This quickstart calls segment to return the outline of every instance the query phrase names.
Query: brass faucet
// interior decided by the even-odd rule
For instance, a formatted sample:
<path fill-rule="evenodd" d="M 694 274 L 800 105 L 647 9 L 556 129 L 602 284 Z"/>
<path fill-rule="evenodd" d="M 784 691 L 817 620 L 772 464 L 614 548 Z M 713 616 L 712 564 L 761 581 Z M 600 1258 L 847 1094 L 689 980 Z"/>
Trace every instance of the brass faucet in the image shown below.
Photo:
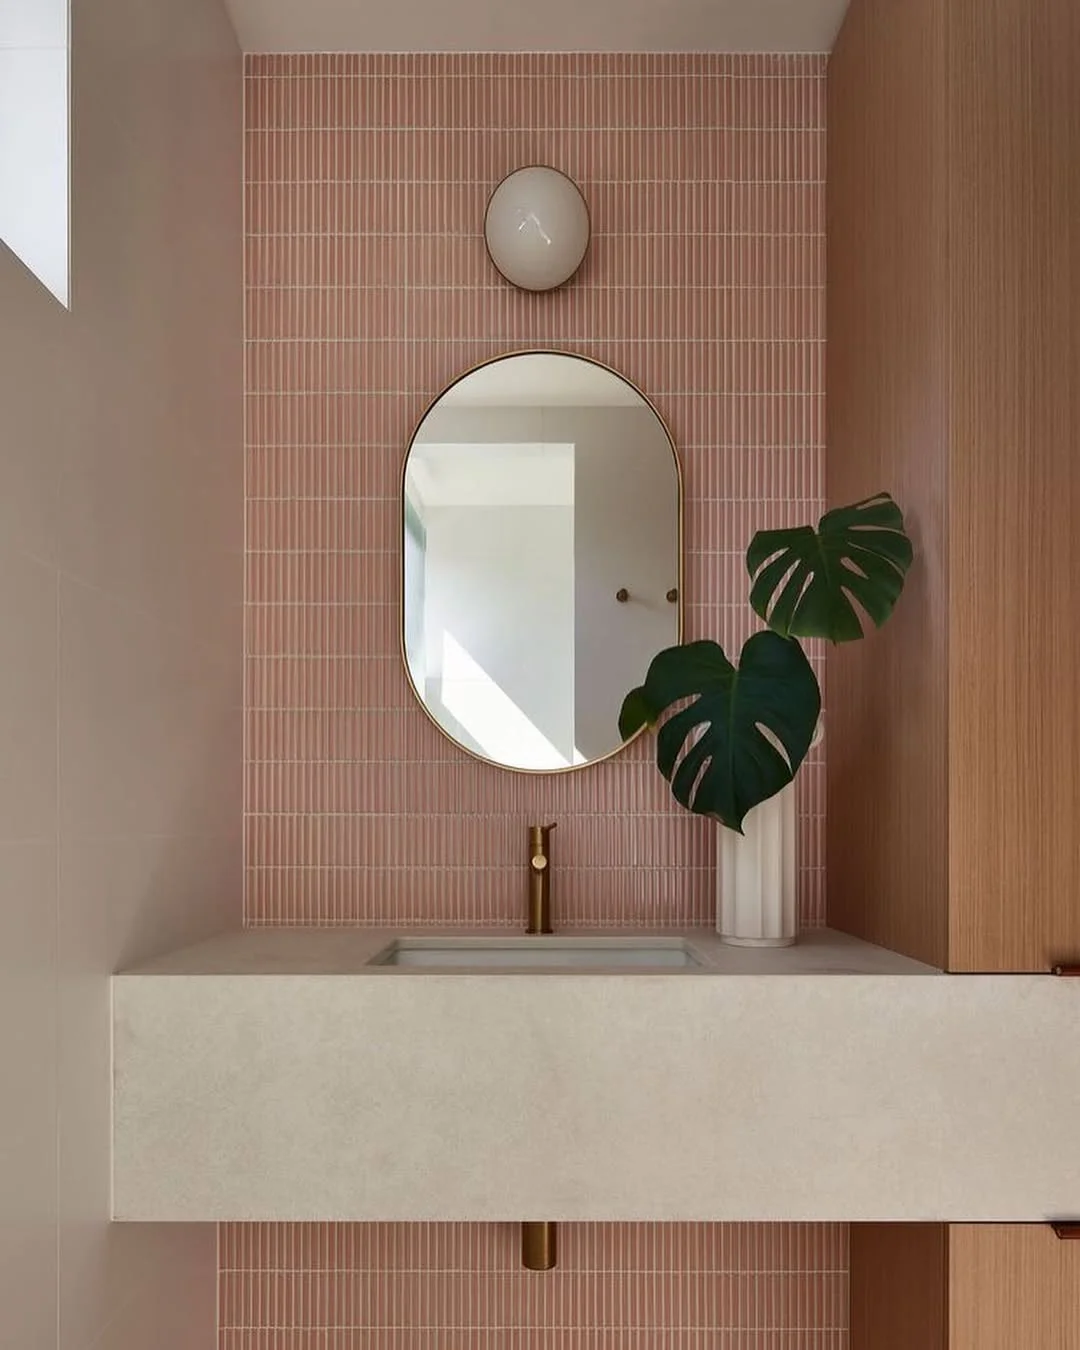
<path fill-rule="evenodd" d="M 551 885 L 550 832 L 557 826 L 552 824 L 545 826 L 534 825 L 529 827 L 529 888 L 527 934 L 552 934 L 550 893 Z"/>
<path fill-rule="evenodd" d="M 529 827 L 529 884 L 527 934 L 552 934 L 550 889 L 551 885 L 550 834 L 556 826 L 552 824 L 547 826 L 533 825 Z M 556 1264 L 557 1240 L 555 1222 L 532 1222 L 521 1224 L 521 1254 L 523 1267 L 535 1271 L 550 1271 Z"/>

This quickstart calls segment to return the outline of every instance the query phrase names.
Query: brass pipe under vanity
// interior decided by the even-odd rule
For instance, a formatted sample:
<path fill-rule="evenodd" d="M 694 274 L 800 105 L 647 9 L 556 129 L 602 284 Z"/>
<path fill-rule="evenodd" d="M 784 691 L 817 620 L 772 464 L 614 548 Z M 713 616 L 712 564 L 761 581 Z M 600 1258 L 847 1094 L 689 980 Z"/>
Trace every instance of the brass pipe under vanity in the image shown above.
<path fill-rule="evenodd" d="M 523 1222 L 521 1226 L 521 1235 L 522 1265 L 527 1269 L 537 1271 L 548 1271 L 555 1267 L 557 1260 L 557 1237 L 556 1224 L 552 1222 Z"/>
<path fill-rule="evenodd" d="M 550 835 L 556 824 L 546 826 L 534 825 L 529 827 L 529 864 L 527 921 L 526 932 L 531 935 L 551 934 L 553 930 L 551 918 L 551 880 Z M 523 1222 L 521 1226 L 521 1258 L 524 1268 L 535 1271 L 548 1271 L 555 1267 L 557 1259 L 557 1235 L 555 1222 Z"/>

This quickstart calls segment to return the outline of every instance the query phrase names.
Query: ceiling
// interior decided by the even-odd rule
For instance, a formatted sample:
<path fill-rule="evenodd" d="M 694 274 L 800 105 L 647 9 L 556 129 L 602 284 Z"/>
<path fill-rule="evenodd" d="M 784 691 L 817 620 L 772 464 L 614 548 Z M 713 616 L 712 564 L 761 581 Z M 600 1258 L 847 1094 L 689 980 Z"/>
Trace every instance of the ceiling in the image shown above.
<path fill-rule="evenodd" d="M 830 50 L 849 0 L 587 0 L 440 0 L 394 0 L 391 4 L 369 0 L 227 0 L 243 49 L 254 52 L 332 51 L 704 51 L 817 52 Z"/>

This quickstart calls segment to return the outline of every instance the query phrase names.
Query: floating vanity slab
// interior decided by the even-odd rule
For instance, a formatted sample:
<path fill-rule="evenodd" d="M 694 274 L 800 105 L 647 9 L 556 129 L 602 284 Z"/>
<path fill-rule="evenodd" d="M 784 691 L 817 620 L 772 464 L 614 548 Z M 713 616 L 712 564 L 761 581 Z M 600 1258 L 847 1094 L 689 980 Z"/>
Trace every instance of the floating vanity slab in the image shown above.
<path fill-rule="evenodd" d="M 114 1213 L 118 1220 L 868 1220 L 1033 1221 L 1080 1212 L 1080 981 L 1043 976 L 951 976 L 826 929 L 785 950 L 726 948 L 708 931 L 623 938 L 629 948 L 685 952 L 688 958 L 650 969 L 640 964 L 543 968 L 441 966 L 389 961 L 387 953 L 448 948 L 431 933 L 324 929 L 255 929 L 223 936 L 114 977 Z M 611 951 L 611 933 L 571 937 Z M 506 932 L 488 935 L 493 948 L 506 947 Z"/>

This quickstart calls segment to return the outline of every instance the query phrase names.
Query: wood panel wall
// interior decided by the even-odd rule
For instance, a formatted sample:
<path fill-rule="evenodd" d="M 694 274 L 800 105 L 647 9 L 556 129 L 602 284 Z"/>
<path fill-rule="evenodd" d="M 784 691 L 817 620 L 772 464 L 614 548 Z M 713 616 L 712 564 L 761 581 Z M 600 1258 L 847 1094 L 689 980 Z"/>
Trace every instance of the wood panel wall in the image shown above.
<path fill-rule="evenodd" d="M 850 1232 L 850 1350 L 946 1350 L 948 1343 L 947 1225 L 925 1224 L 852 1224 Z"/>
<path fill-rule="evenodd" d="M 958 970 L 1046 969 L 1056 961 L 1080 955 L 1080 229 L 1080 7 L 1075 0 L 950 0 L 950 296 L 952 399 L 950 523 L 950 968 Z"/>
<path fill-rule="evenodd" d="M 1048 1225 L 855 1224 L 850 1229 L 850 1350 L 1075 1350 L 1080 1344 L 1080 1242 L 1060 1241 Z"/>
<path fill-rule="evenodd" d="M 834 504 L 882 487 L 895 493 L 907 510 L 919 558 L 891 625 L 866 643 L 829 654 L 828 866 L 830 922 L 872 940 L 959 971 L 1037 970 L 1080 955 L 1080 551 L 1073 538 L 1080 512 L 1080 10 L 1073 0 L 853 0 L 829 70 L 827 494 Z"/>
<path fill-rule="evenodd" d="M 939 966 L 947 960 L 947 702 L 946 505 L 948 452 L 947 315 L 942 299 L 946 280 L 945 154 L 940 121 L 945 92 L 944 12 L 941 0 L 854 0 L 828 66 L 826 492 L 830 504 L 846 503 L 885 488 L 903 505 L 918 554 L 903 600 L 887 627 L 864 642 L 830 650 L 827 660 L 827 845 L 828 919 L 832 925 Z"/>
<path fill-rule="evenodd" d="M 1075 1350 L 1080 1344 L 1080 1243 L 1060 1241 L 1046 1225 L 950 1225 L 948 1230 L 949 1350 Z M 853 1340 L 851 1350 L 859 1350 Z"/>

